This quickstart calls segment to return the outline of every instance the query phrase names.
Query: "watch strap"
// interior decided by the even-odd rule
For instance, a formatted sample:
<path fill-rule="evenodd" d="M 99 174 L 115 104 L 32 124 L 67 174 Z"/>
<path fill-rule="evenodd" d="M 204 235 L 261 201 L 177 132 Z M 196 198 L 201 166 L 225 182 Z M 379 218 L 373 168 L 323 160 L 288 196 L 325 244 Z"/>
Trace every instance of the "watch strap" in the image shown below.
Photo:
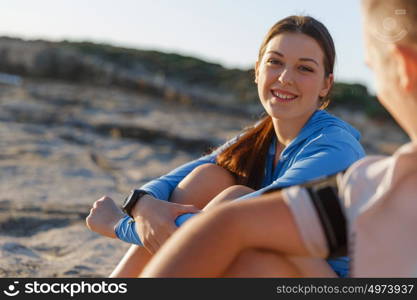
<path fill-rule="evenodd" d="M 133 190 L 126 200 L 122 208 L 124 212 L 133 218 L 132 214 L 131 212 L 134 206 L 144 195 L 149 194 L 149 193 L 143 190 L 135 190 L 137 189 Z"/>

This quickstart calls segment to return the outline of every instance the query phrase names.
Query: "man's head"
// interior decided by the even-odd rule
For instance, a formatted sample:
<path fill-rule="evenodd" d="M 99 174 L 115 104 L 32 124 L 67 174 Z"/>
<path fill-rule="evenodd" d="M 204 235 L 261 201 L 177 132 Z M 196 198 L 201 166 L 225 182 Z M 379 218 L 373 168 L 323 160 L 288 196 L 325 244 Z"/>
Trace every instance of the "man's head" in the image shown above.
<path fill-rule="evenodd" d="M 366 62 L 375 73 L 377 93 L 378 98 L 413 140 L 417 142 L 417 20 L 417 0 L 363 0 L 362 5 L 364 28 Z"/>

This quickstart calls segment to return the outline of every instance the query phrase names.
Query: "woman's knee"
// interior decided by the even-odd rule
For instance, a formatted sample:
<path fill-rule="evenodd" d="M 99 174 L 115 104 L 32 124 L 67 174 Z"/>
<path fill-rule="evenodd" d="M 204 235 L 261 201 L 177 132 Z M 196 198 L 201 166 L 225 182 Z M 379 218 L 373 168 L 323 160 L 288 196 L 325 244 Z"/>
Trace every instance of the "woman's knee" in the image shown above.
<path fill-rule="evenodd" d="M 233 185 L 225 189 L 212 200 L 216 200 L 220 202 L 235 199 L 247 194 L 254 192 L 255 191 L 251 188 L 243 185 Z"/>
<path fill-rule="evenodd" d="M 229 186 L 235 184 L 235 179 L 231 172 L 215 164 L 212 164 L 209 163 L 198 166 L 189 174 L 189 176 L 196 177 L 201 177 L 205 179 L 203 180 L 216 180 L 217 182 L 221 182 L 225 185 Z"/>
<path fill-rule="evenodd" d="M 242 185 L 232 185 L 221 192 L 209 202 L 207 206 L 204 208 L 205 210 L 223 203 L 229 202 L 229 201 L 250 193 L 254 191 L 254 190 L 246 186 Z"/>
<path fill-rule="evenodd" d="M 235 178 L 230 172 L 223 168 L 214 164 L 204 164 L 197 167 L 182 180 L 171 195 L 170 201 L 182 204 L 192 204 L 201 209 L 207 205 L 207 203 L 222 191 L 230 186 L 235 184 Z"/>
<path fill-rule="evenodd" d="M 243 185 L 233 185 L 223 190 L 225 191 L 221 192 L 227 195 L 236 195 L 241 196 L 255 191 L 251 188 Z"/>

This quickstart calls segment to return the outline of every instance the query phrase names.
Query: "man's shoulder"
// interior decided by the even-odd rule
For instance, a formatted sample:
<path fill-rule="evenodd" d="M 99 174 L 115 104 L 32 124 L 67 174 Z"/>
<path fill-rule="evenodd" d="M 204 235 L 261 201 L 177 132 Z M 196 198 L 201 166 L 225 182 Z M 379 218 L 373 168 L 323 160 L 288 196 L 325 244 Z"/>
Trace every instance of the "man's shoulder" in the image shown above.
<path fill-rule="evenodd" d="M 392 163 L 392 157 L 387 156 L 375 155 L 370 155 L 372 156 L 367 156 L 357 161 L 350 166 L 346 171 L 343 177 L 342 183 L 341 185 L 343 190 L 350 189 L 355 193 L 360 193 L 360 191 L 364 192 L 368 190 L 372 193 L 380 183 L 383 179 L 387 171 Z"/>

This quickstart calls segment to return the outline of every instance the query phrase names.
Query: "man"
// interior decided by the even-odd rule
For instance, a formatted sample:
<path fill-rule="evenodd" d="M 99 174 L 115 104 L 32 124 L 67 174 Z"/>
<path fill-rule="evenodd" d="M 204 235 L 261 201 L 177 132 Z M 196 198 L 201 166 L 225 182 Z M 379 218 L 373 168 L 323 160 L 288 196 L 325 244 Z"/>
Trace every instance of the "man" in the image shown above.
<path fill-rule="evenodd" d="M 344 173 L 332 178 L 269 193 L 246 201 L 234 201 L 192 219 L 175 233 L 155 256 L 142 273 L 143 277 L 234 276 L 310 276 L 307 265 L 292 256 L 306 256 L 323 258 L 343 252 L 347 242 L 351 263 L 351 277 L 417 277 L 417 235 L 413 232 L 417 225 L 417 3 L 413 0 L 363 0 L 362 5 L 367 63 L 375 73 L 378 99 L 386 108 L 410 137 L 411 142 L 403 146 L 391 157 L 368 157 L 354 164 Z"/>

